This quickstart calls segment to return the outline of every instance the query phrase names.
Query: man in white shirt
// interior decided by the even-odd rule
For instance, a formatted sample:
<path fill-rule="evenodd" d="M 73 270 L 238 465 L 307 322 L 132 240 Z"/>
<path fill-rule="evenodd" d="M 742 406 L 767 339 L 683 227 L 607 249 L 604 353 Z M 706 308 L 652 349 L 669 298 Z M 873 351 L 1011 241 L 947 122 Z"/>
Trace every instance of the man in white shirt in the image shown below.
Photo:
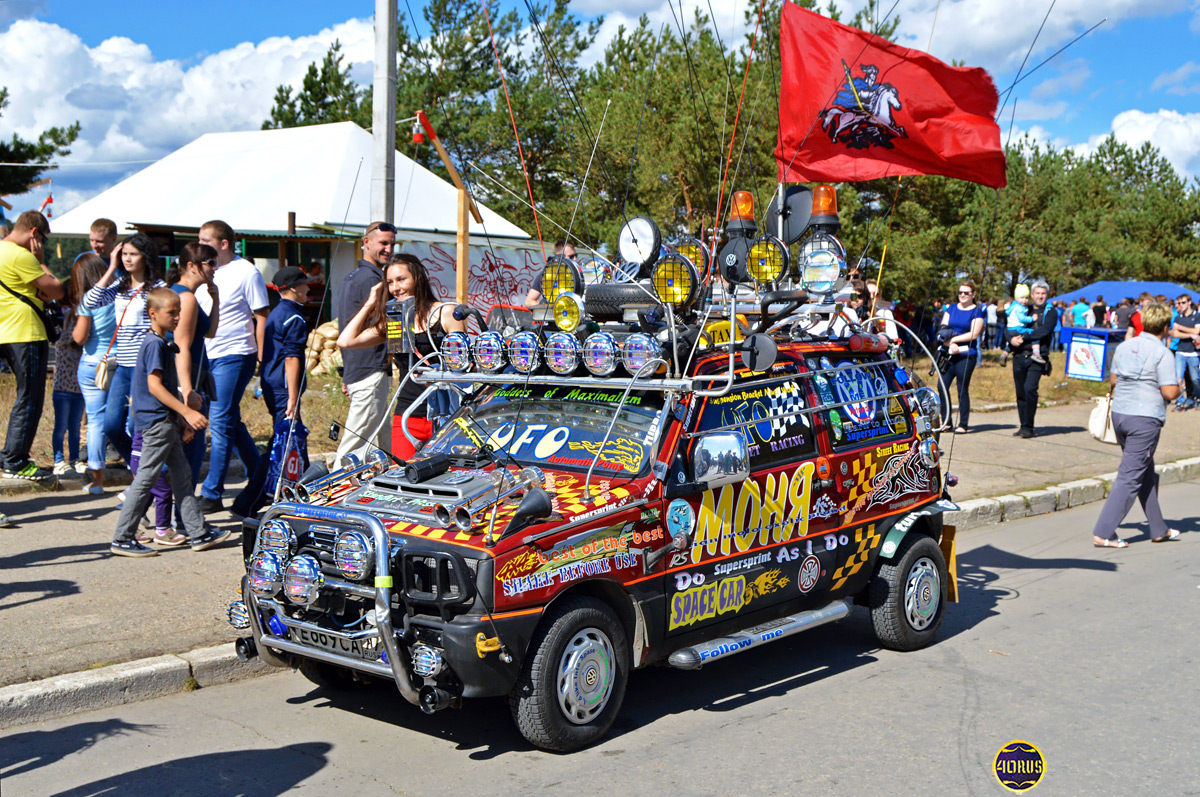
<path fill-rule="evenodd" d="M 240 401 L 260 362 L 266 320 L 269 310 L 265 280 L 253 264 L 234 254 L 235 232 L 225 221 L 213 220 L 204 224 L 199 231 L 199 242 L 217 250 L 216 269 L 214 279 L 220 298 L 218 325 L 215 336 L 205 342 L 215 389 L 208 412 L 211 443 L 209 470 L 201 489 L 200 508 L 206 514 L 223 511 L 221 500 L 230 456 L 234 449 L 242 461 L 247 474 L 255 473 L 260 455 L 241 417 Z M 204 312 L 211 313 L 213 301 L 203 285 L 196 293 L 197 300 Z"/>

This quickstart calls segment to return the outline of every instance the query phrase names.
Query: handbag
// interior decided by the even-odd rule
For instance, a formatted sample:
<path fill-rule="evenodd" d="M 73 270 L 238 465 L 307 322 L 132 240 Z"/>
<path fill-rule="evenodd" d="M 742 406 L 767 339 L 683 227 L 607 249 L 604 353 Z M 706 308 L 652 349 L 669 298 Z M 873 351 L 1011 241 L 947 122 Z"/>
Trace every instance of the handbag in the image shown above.
<path fill-rule="evenodd" d="M 111 385 L 112 379 L 118 367 L 118 361 L 115 355 L 111 355 L 112 348 L 116 341 L 125 315 L 133 299 L 145 288 L 144 284 L 131 297 L 130 301 L 123 310 L 109 345 L 104 356 L 98 364 L 94 381 L 95 387 L 102 391 L 107 391 Z"/>
<path fill-rule="evenodd" d="M 63 315 L 56 301 L 47 300 L 40 309 L 35 302 L 27 296 L 17 292 L 0 280 L 0 285 L 11 294 L 29 306 L 43 325 L 48 343 L 53 346 L 60 338 L 63 330 Z"/>
<path fill-rule="evenodd" d="M 1096 405 L 1092 410 L 1089 417 L 1088 429 L 1093 438 L 1100 442 L 1113 445 L 1118 443 L 1112 423 L 1111 412 L 1112 386 L 1106 396 L 1095 398 Z"/>

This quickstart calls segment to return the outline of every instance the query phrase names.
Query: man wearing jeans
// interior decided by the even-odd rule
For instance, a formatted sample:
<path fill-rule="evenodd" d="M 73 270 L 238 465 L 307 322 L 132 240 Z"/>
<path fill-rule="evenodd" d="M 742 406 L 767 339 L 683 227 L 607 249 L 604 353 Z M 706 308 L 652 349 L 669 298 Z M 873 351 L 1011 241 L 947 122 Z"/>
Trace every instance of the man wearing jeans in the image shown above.
<path fill-rule="evenodd" d="M 19 216 L 11 232 L 0 244 L 0 339 L 0 353 L 15 376 L 17 392 L 11 410 L 4 448 L 0 454 L 0 466 L 5 477 L 38 480 L 49 478 L 52 473 L 30 461 L 30 453 L 44 406 L 48 357 L 48 346 L 46 329 L 38 312 L 46 299 L 60 299 L 64 294 L 62 283 L 44 266 L 44 248 L 50 229 L 47 219 L 38 211 L 26 211 Z"/>
<path fill-rule="evenodd" d="M 215 389 L 209 409 L 209 428 L 211 435 L 211 448 L 208 473 L 201 488 L 200 507 L 205 514 L 223 511 L 221 500 L 231 453 L 235 450 L 249 475 L 257 469 L 260 454 L 241 417 L 240 400 L 260 361 L 265 324 L 269 309 L 265 281 L 254 265 L 234 254 L 235 233 L 225 221 L 215 220 L 204 224 L 199 231 L 199 242 L 214 248 L 217 252 L 214 280 L 219 292 L 219 314 L 216 335 L 205 342 Z M 204 286 L 195 291 L 197 300 L 205 312 L 212 313 L 212 300 Z"/>
<path fill-rule="evenodd" d="M 1198 361 L 1197 344 L 1200 340 L 1200 314 L 1193 304 L 1191 295 L 1184 293 L 1175 300 L 1176 315 L 1170 335 L 1179 343 L 1175 353 L 1176 376 L 1182 390 L 1175 406 L 1176 410 L 1191 409 L 1200 398 L 1200 361 Z M 1190 388 L 1191 397 L 1187 394 Z"/>
<path fill-rule="evenodd" d="M 373 443 L 386 450 L 390 434 L 390 425 L 382 423 L 387 408 L 390 377 L 386 345 L 361 349 L 343 349 L 343 384 L 350 401 L 346 424 L 347 429 L 355 433 L 343 436 L 337 454 L 339 463 L 345 454 L 354 453 L 362 460 L 371 448 L 362 438 L 369 439 L 376 429 L 380 430 Z M 367 227 L 363 241 L 363 258 L 344 280 L 337 297 L 339 328 L 343 330 L 365 303 L 373 286 L 384 282 L 384 274 L 391 257 L 396 237 L 396 228 L 384 222 L 373 222 Z"/>

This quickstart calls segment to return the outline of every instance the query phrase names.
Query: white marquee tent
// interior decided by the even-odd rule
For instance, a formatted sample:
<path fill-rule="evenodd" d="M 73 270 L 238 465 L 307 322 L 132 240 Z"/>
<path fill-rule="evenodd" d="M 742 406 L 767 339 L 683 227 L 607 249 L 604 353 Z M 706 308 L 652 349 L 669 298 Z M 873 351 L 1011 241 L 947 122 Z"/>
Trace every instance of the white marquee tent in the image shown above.
<path fill-rule="evenodd" d="M 274 230 L 287 229 L 288 212 L 294 210 L 298 227 L 329 224 L 367 225 L 370 221 L 371 135 L 351 122 L 293 128 L 206 134 L 52 221 L 53 233 L 86 236 L 94 218 L 113 218 L 122 234 L 130 223 L 196 227 L 213 218 L 222 218 L 236 229 Z M 457 192 L 454 186 L 397 151 L 395 174 L 395 225 L 405 230 L 456 233 Z M 484 225 L 470 221 L 472 234 L 528 239 L 526 232 L 480 205 Z"/>

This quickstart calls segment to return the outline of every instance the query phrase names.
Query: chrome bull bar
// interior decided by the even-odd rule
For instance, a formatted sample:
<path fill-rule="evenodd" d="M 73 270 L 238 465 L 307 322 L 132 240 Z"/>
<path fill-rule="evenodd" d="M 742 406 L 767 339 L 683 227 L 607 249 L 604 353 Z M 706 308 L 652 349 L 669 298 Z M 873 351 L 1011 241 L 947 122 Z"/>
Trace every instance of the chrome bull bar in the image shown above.
<path fill-rule="evenodd" d="M 260 615 L 260 604 L 269 602 L 277 608 L 278 604 L 268 599 L 260 599 L 249 589 L 248 576 L 242 578 L 242 594 L 248 605 L 248 615 L 259 653 L 265 663 L 279 667 L 289 667 L 290 663 L 272 651 L 290 653 L 383 677 L 391 677 L 406 700 L 414 705 L 419 705 L 418 692 L 413 684 L 407 655 L 402 655 L 391 619 L 392 576 L 390 572 L 390 540 L 379 518 L 361 510 L 321 507 L 289 502 L 274 504 L 264 515 L 261 525 L 278 516 L 287 514 L 310 520 L 336 521 L 352 521 L 364 525 L 372 534 L 375 550 L 374 608 L 377 629 L 349 634 L 335 632 L 280 615 L 280 621 L 291 628 L 303 628 L 349 639 L 368 639 L 378 635 L 388 662 L 368 660 L 353 656 L 345 656 L 319 648 L 301 644 L 275 635 L 264 629 Z"/>

